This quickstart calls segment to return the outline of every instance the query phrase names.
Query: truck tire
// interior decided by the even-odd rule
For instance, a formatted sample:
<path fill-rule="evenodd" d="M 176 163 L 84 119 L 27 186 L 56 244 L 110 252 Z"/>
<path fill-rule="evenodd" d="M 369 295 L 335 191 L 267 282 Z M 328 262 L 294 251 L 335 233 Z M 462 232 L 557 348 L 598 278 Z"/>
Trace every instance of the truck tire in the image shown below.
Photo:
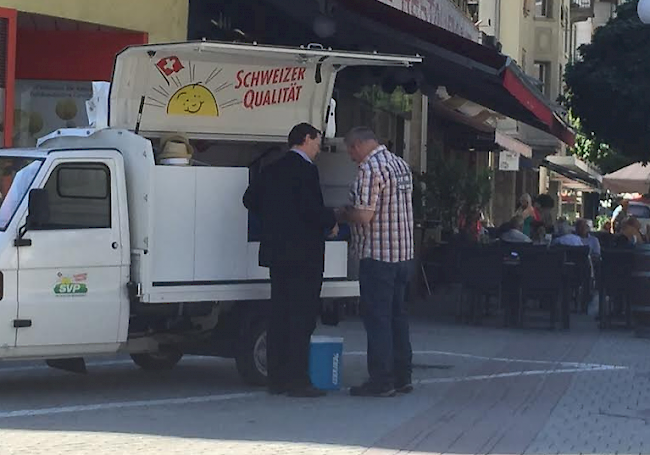
<path fill-rule="evenodd" d="M 267 382 L 266 339 L 266 324 L 260 321 L 253 324 L 242 334 L 237 352 L 235 358 L 237 368 L 240 375 L 244 381 L 250 385 L 257 386 L 265 386 Z"/>
<path fill-rule="evenodd" d="M 144 370 L 151 371 L 171 370 L 176 366 L 183 356 L 182 352 L 174 351 L 164 351 L 166 352 L 150 353 L 145 353 L 131 354 L 131 358 L 135 364 Z"/>

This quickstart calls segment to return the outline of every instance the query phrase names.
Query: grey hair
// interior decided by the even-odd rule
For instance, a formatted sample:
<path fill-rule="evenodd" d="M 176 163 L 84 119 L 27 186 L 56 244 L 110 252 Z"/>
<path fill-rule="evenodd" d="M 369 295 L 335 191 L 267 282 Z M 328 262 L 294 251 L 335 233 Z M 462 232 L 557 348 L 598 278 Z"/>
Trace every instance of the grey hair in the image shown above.
<path fill-rule="evenodd" d="M 510 220 L 511 228 L 513 229 L 522 230 L 524 224 L 524 220 L 522 216 L 518 215 L 516 215 Z"/>
<path fill-rule="evenodd" d="M 567 235 L 572 233 L 572 229 L 566 219 L 559 219 L 556 225 L 556 229 L 558 236 L 562 236 Z"/>
<path fill-rule="evenodd" d="M 371 128 L 362 126 L 360 127 L 356 127 L 350 130 L 345 136 L 344 140 L 347 145 L 351 145 L 359 142 L 362 143 L 370 141 L 378 142 L 377 136 Z"/>

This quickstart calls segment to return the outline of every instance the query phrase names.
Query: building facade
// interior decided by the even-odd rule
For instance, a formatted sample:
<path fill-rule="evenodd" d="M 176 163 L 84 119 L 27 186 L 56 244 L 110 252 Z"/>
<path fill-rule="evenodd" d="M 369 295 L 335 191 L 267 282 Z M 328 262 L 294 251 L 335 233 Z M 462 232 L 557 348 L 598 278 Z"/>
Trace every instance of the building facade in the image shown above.
<path fill-rule="evenodd" d="M 585 33 L 579 29 L 582 23 L 593 20 L 595 7 L 592 0 L 479 0 L 478 18 L 481 31 L 506 54 L 514 58 L 531 81 L 543 94 L 549 102 L 557 106 L 558 113 L 566 114 L 558 104 L 564 92 L 564 72 L 575 53 L 577 36 Z M 583 182 L 577 185 L 569 185 L 570 179 L 558 173 L 565 168 L 549 163 L 549 157 L 567 155 L 567 145 L 556 137 L 515 119 L 510 118 L 499 121 L 498 129 L 502 133 L 531 147 L 532 155 L 517 172 L 497 173 L 497 192 L 503 195 L 495 210 L 497 221 L 505 221 L 522 193 L 536 194 L 547 193 L 555 199 L 557 214 L 561 214 L 563 185 L 587 190 Z M 565 174 L 573 176 L 572 170 L 567 169 Z M 579 169 L 585 167 L 580 163 Z"/>
<path fill-rule="evenodd" d="M 0 0 L 0 30 L 7 38 L 0 44 L 0 64 L 6 69 L 0 76 L 3 105 L 1 111 L 3 146 L 33 146 L 38 138 L 59 128 L 87 125 L 85 102 L 92 94 L 92 81 L 110 81 L 115 55 L 127 46 L 152 42 L 184 41 L 187 37 L 188 0 L 113 0 L 109 2 L 94 0 L 68 0 L 61 2 L 30 0 Z"/>
<path fill-rule="evenodd" d="M 606 24 L 615 15 L 616 9 L 624 0 L 581 0 L 577 3 L 574 3 L 571 16 L 572 28 L 572 38 L 570 60 L 579 59 L 579 47 L 585 44 L 591 43 L 593 35 L 598 28 Z"/>

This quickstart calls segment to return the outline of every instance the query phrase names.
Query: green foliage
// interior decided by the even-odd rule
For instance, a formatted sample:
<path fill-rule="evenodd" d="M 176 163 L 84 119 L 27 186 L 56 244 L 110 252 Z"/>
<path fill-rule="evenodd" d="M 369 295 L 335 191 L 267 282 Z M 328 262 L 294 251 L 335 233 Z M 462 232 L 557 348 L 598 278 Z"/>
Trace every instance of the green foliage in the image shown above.
<path fill-rule="evenodd" d="M 465 164 L 455 159 L 444 160 L 437 153 L 429 164 L 429 171 L 416 176 L 416 187 L 414 193 L 414 210 L 416 218 L 423 218 L 429 220 L 440 220 L 444 230 L 450 230 L 457 226 L 457 220 L 460 213 L 465 212 L 472 208 L 485 209 L 492 196 L 492 181 L 493 175 L 491 169 L 484 169 L 477 172 L 473 170 L 468 170 Z"/>
<path fill-rule="evenodd" d="M 393 93 L 386 93 L 378 86 L 372 85 L 374 86 L 365 86 L 355 96 L 369 103 L 373 108 L 400 114 L 412 111 L 411 110 L 412 102 L 412 95 L 406 94 L 402 87 L 397 87 Z"/>
<path fill-rule="evenodd" d="M 598 167 L 605 174 L 615 171 L 632 163 L 634 161 L 624 156 L 612 149 L 609 145 L 602 142 L 592 133 L 587 133 L 583 131 L 579 120 L 570 117 L 573 126 L 576 131 L 576 138 L 575 145 L 569 152 L 590 163 Z"/>
<path fill-rule="evenodd" d="M 630 0 L 618 8 L 616 17 L 597 30 L 591 43 L 580 47 L 582 59 L 568 66 L 565 77 L 569 93 L 564 103 L 581 122 L 582 131 L 586 133 L 581 141 L 578 152 L 597 160 L 602 158 L 608 164 L 607 157 L 611 157 L 611 148 L 603 148 L 602 144 L 609 144 L 630 162 L 650 160 L 650 27 L 641 23 L 635 11 L 639 0 Z"/>
<path fill-rule="evenodd" d="M 605 224 L 606 222 L 610 221 L 610 217 L 606 215 L 598 215 L 596 221 L 596 228 L 597 230 L 601 230 Z"/>

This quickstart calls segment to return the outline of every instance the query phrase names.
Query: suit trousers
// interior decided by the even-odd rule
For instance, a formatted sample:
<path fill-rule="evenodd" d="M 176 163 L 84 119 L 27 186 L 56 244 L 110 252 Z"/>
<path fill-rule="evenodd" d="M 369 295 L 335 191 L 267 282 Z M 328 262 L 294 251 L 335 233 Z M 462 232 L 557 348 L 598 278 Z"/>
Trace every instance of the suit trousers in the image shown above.
<path fill-rule="evenodd" d="M 267 337 L 267 362 L 269 387 L 294 389 L 311 386 L 308 370 L 309 354 L 311 336 L 315 329 L 320 311 L 320 299 L 323 277 L 323 268 L 305 266 L 304 264 L 294 265 L 270 266 L 271 282 L 271 312 Z"/>

